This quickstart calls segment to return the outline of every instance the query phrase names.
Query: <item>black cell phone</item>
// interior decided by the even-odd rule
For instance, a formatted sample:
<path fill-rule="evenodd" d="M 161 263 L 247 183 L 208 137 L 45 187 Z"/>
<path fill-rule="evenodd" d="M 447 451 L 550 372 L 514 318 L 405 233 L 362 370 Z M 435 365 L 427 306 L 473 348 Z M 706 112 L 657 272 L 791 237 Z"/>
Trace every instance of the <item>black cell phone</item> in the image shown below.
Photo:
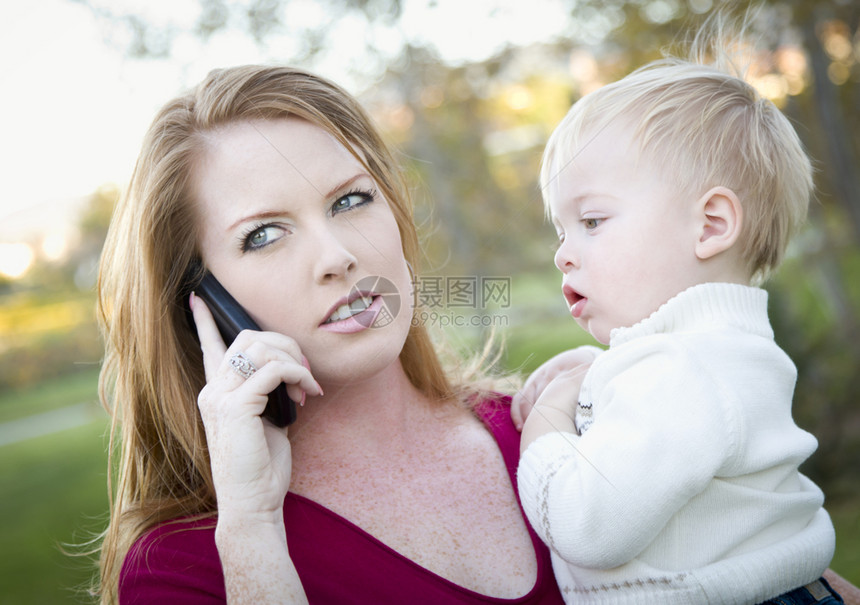
<path fill-rule="evenodd" d="M 205 271 L 198 282 L 200 271 L 198 267 L 192 267 L 187 274 L 188 290 L 205 301 L 214 318 L 215 322 L 226 345 L 230 345 L 243 329 L 260 330 L 260 328 L 248 314 L 210 272 Z M 287 426 L 296 420 L 296 406 L 287 393 L 286 384 L 282 383 L 270 393 L 267 405 L 262 415 L 276 426 L 281 427 Z M 196 331 L 191 317 L 192 328 Z"/>

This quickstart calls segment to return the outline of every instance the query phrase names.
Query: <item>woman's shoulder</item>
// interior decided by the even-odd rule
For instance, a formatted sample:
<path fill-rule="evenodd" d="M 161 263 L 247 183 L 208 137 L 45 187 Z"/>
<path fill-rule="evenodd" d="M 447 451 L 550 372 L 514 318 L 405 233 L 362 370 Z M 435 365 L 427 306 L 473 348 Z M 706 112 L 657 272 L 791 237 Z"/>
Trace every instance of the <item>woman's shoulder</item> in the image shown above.
<path fill-rule="evenodd" d="M 475 397 L 472 403 L 473 412 L 484 424 L 493 437 L 505 461 L 508 471 L 511 475 L 515 474 L 519 456 L 520 434 L 513 423 L 510 410 L 511 404 L 511 396 L 496 392 L 485 392 Z"/>
<path fill-rule="evenodd" d="M 120 603 L 130 603 L 175 602 L 198 604 L 209 603 L 223 603 L 225 598 L 222 570 L 215 543 L 215 520 L 211 518 L 201 519 L 186 519 L 162 523 L 143 534 L 131 547 L 123 563 L 119 581 Z"/>
<path fill-rule="evenodd" d="M 472 411 L 484 424 L 494 437 L 501 447 L 507 446 L 511 440 L 515 440 L 518 448 L 520 435 L 516 429 L 511 418 L 511 396 L 497 392 L 482 392 L 472 397 L 470 402 Z"/>
<path fill-rule="evenodd" d="M 493 425 L 506 425 L 505 416 L 510 421 L 510 416 L 511 396 L 503 393 L 492 391 L 480 392 L 472 396 L 469 401 L 475 414 L 486 423 L 493 423 Z"/>

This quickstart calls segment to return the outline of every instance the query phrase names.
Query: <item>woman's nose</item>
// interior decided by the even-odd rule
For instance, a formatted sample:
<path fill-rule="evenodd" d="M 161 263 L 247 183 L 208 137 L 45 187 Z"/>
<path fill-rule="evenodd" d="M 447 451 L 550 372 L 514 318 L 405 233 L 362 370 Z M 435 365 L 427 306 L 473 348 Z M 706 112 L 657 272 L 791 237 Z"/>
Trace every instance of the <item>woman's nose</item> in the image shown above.
<path fill-rule="evenodd" d="M 357 257 L 350 251 L 349 239 L 329 228 L 324 228 L 319 230 L 316 236 L 317 241 L 316 252 L 317 256 L 315 274 L 316 279 L 321 282 L 342 279 L 357 268 Z"/>

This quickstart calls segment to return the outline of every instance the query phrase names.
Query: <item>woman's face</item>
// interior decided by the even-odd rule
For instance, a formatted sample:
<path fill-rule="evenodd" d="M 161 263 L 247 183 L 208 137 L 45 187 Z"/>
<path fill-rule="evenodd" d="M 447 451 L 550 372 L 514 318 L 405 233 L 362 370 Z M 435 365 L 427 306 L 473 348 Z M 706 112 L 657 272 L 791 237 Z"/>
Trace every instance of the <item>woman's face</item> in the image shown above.
<path fill-rule="evenodd" d="M 264 330 L 284 333 L 297 341 L 319 383 L 347 384 L 373 375 L 397 360 L 411 324 L 411 281 L 403 253 L 398 227 L 387 200 L 380 193 L 375 181 L 349 151 L 322 129 L 297 118 L 236 122 L 207 134 L 205 149 L 192 170 L 192 187 L 200 223 L 200 247 L 204 264 Z"/>

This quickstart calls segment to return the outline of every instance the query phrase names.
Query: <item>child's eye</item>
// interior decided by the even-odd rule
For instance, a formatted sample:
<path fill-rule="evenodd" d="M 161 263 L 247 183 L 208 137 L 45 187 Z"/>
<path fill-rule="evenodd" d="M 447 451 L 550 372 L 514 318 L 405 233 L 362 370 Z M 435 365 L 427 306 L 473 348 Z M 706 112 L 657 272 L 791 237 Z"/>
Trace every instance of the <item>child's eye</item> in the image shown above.
<path fill-rule="evenodd" d="M 331 208 L 332 215 L 352 210 L 369 203 L 373 202 L 376 194 L 374 189 L 369 191 L 354 191 L 347 194 L 335 201 Z"/>
<path fill-rule="evenodd" d="M 265 224 L 263 225 L 255 225 L 241 237 L 241 247 L 243 252 L 259 250 L 281 238 L 285 232 L 284 228 L 280 226 L 272 224 Z"/>
<path fill-rule="evenodd" d="M 585 218 L 581 221 L 586 230 L 592 230 L 597 228 L 605 219 L 601 218 Z"/>

